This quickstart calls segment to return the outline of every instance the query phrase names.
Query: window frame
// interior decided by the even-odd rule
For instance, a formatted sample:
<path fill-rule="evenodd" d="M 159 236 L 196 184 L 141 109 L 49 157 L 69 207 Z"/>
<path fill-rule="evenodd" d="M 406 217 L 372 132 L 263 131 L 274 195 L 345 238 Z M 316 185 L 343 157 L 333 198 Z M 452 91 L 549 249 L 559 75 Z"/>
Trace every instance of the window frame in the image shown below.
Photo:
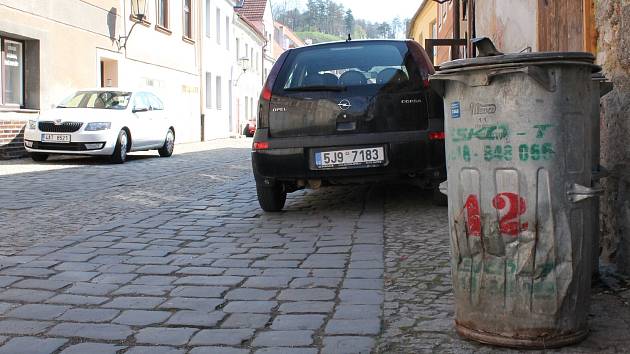
<path fill-rule="evenodd" d="M 226 48 L 228 50 L 230 50 L 230 42 L 231 38 L 230 33 L 230 18 L 231 17 L 227 16 L 225 18 L 225 30 Z"/>
<path fill-rule="evenodd" d="M 222 18 L 221 13 L 221 9 L 217 6 L 215 13 L 216 20 L 215 18 L 216 25 L 215 23 L 216 29 L 216 43 L 217 45 L 221 45 L 221 19 Z"/>
<path fill-rule="evenodd" d="M 206 109 L 211 109 L 213 108 L 212 101 L 212 91 L 213 85 L 212 80 L 212 76 L 211 72 L 206 72 L 206 86 L 205 84 L 206 93 L 205 100 L 206 98 L 206 103 L 205 105 Z"/>
<path fill-rule="evenodd" d="M 215 96 L 216 94 L 215 101 L 215 105 L 217 110 L 221 110 L 223 109 L 222 94 L 222 77 L 218 75 L 216 76 L 215 77 Z"/>
<path fill-rule="evenodd" d="M 170 4 L 169 0 L 156 0 L 156 28 L 161 28 L 159 29 L 170 31 Z M 160 10 L 160 3 L 164 3 L 164 11 L 166 13 L 161 15 Z M 164 16 L 164 23 L 160 23 L 160 21 Z"/>
<path fill-rule="evenodd" d="M 186 41 L 194 42 L 193 39 L 193 13 L 192 15 L 193 9 L 193 0 L 182 0 L 182 38 Z M 188 14 L 186 11 L 186 2 L 188 2 Z M 186 20 L 188 17 L 188 28 L 186 25 Z"/>
<path fill-rule="evenodd" d="M 25 100 L 26 98 L 25 91 L 26 93 L 26 78 L 25 61 L 26 43 L 25 41 L 9 37 L 0 36 L 0 107 L 11 108 L 17 108 L 21 109 L 25 108 L 26 104 Z M 5 94 L 6 86 L 6 77 L 7 79 L 5 62 L 6 52 L 6 41 L 17 43 L 21 46 L 20 81 L 19 103 L 8 103 Z"/>
<path fill-rule="evenodd" d="M 205 1 L 206 7 L 205 15 L 206 19 L 205 34 L 207 38 L 211 38 L 212 36 L 212 24 L 211 20 L 212 14 L 212 2 L 211 0 L 207 0 Z"/>

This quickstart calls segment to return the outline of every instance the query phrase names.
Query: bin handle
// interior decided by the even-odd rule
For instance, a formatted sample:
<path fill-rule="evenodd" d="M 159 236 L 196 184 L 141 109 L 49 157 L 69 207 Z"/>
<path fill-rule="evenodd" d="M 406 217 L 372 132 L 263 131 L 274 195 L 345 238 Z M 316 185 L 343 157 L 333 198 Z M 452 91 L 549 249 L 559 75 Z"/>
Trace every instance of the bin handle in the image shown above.
<path fill-rule="evenodd" d="M 550 78 L 548 71 L 538 66 L 529 65 L 529 66 L 508 67 L 489 71 L 487 75 L 487 86 L 491 83 L 492 79 L 498 76 L 512 74 L 517 73 L 521 73 L 525 74 L 529 76 L 541 86 L 545 89 L 550 92 L 556 92 L 556 85 L 555 78 Z"/>
<path fill-rule="evenodd" d="M 529 76 L 546 90 L 550 92 L 555 92 L 557 87 L 555 77 L 549 75 L 548 71 L 538 66 L 530 65 L 524 65 L 520 66 L 510 66 L 491 70 L 484 75 L 451 75 L 434 75 L 429 79 L 433 81 L 456 81 L 472 87 L 485 86 L 489 86 L 495 77 L 505 75 L 517 73 L 522 73 Z M 434 87 L 438 92 L 443 95 L 443 87 Z"/>
<path fill-rule="evenodd" d="M 573 184 L 568 187 L 567 192 L 568 198 L 571 202 L 575 203 L 591 198 L 598 197 L 604 193 L 603 188 L 594 188 L 588 187 L 578 184 Z"/>

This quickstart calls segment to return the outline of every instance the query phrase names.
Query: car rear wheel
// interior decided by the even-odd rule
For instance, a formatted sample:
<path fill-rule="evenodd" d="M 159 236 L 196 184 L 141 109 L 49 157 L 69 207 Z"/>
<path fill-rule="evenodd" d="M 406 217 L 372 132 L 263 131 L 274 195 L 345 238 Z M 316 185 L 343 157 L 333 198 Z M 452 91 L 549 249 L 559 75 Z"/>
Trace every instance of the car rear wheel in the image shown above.
<path fill-rule="evenodd" d="M 163 146 L 159 149 L 158 150 L 160 156 L 163 157 L 169 157 L 173 154 L 175 138 L 174 133 L 172 129 L 169 129 Z"/>
<path fill-rule="evenodd" d="M 286 190 L 282 184 L 276 184 L 272 186 L 267 186 L 256 183 L 257 192 L 258 200 L 261 207 L 264 211 L 269 212 L 278 212 L 282 210 L 285 204 L 287 194 Z"/>
<path fill-rule="evenodd" d="M 127 132 L 123 129 L 119 133 L 116 145 L 114 152 L 110 158 L 113 163 L 121 164 L 125 162 L 127 158 L 128 146 L 129 141 Z"/>
<path fill-rule="evenodd" d="M 47 160 L 49 156 L 48 154 L 42 153 L 31 153 L 31 156 L 32 160 L 39 162 L 43 162 Z"/>

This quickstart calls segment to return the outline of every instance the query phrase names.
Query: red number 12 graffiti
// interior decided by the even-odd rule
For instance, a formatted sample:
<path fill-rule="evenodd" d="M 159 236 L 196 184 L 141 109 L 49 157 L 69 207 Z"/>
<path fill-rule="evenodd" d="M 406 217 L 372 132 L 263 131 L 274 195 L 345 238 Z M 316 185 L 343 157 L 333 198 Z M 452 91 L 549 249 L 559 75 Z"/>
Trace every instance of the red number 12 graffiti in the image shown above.
<path fill-rule="evenodd" d="M 492 206 L 499 211 L 502 215 L 499 221 L 499 229 L 502 234 L 506 234 L 512 236 L 517 236 L 519 232 L 528 229 L 528 223 L 519 224 L 519 216 L 523 215 L 526 211 L 526 200 L 515 193 L 499 193 L 492 200 Z M 466 220 L 468 235 L 474 237 L 481 237 L 481 215 L 478 196 L 470 194 L 467 199 L 464 206 L 467 216 Z"/>

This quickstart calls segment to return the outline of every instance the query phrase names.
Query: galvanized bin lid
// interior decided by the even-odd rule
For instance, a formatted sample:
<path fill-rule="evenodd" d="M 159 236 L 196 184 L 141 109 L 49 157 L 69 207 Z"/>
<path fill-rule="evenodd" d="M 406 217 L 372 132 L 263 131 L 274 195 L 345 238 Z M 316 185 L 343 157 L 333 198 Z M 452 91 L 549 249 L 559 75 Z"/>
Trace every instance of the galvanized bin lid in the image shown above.
<path fill-rule="evenodd" d="M 474 58 L 453 60 L 445 63 L 440 66 L 440 72 L 451 72 L 460 70 L 475 69 L 484 69 L 485 67 L 509 65 L 510 64 L 568 64 L 578 64 L 593 65 L 594 72 L 597 71 L 594 64 L 595 58 L 591 53 L 585 52 L 535 52 L 533 53 L 514 53 L 489 56 L 483 56 Z"/>

